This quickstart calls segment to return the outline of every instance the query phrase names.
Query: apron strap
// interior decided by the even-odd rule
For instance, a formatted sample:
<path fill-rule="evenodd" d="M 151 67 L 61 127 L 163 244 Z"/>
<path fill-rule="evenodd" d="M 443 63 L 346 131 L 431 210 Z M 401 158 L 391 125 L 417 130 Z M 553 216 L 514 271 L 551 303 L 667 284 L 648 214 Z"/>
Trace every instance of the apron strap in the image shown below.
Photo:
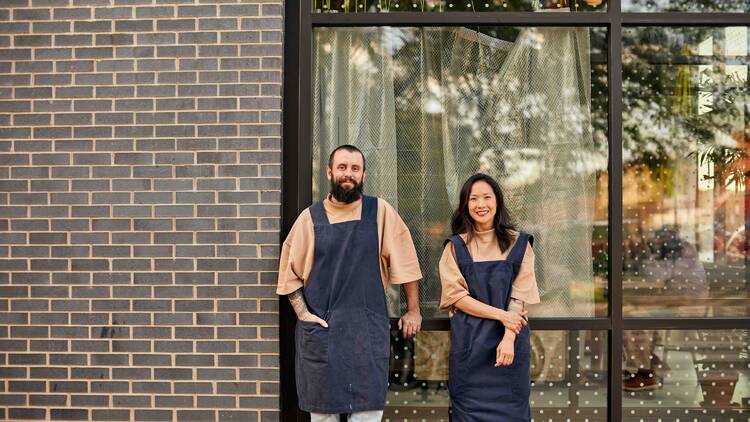
<path fill-rule="evenodd" d="M 450 242 L 453 242 L 455 256 L 459 267 L 469 266 L 473 264 L 473 260 L 463 239 L 458 235 L 454 235 L 445 240 L 444 246 Z"/>
<path fill-rule="evenodd" d="M 507 259 L 512 262 L 513 266 L 513 280 L 520 270 L 521 265 L 527 248 L 527 244 L 530 243 L 533 247 L 533 236 L 526 233 L 520 232 L 518 238 L 515 243 L 509 254 Z"/>
<path fill-rule="evenodd" d="M 314 204 L 309 208 L 312 219 L 314 226 L 324 226 L 329 225 L 329 221 L 324 207 L 323 205 L 323 201 L 319 201 Z"/>
<path fill-rule="evenodd" d="M 367 196 L 363 196 L 362 208 L 361 213 L 361 221 L 377 221 L 378 201 L 377 197 Z"/>

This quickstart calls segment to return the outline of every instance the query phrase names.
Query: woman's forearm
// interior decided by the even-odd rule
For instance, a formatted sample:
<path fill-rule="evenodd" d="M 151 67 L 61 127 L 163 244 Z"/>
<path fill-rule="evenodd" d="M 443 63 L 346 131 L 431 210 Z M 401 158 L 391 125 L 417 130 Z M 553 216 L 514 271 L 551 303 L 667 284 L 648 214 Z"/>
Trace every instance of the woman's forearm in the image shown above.
<path fill-rule="evenodd" d="M 522 301 L 511 297 L 508 306 L 508 312 L 515 312 L 519 314 L 523 311 L 525 307 L 525 303 Z M 508 341 L 515 341 L 516 334 L 509 330 L 506 330 L 504 337 L 504 339 L 508 338 Z"/>
<path fill-rule="evenodd" d="M 505 311 L 502 309 L 491 306 L 475 299 L 467 295 L 455 302 L 454 307 L 459 310 L 469 315 L 482 318 L 500 321 Z"/>

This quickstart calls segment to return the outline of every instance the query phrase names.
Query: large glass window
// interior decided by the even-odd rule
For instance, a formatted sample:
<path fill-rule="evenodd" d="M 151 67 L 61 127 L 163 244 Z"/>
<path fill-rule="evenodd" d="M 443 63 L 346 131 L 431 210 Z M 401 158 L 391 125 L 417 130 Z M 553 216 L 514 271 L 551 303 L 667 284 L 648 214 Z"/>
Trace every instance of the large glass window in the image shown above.
<path fill-rule="evenodd" d="M 750 222 L 747 190 L 750 113 L 748 107 L 748 27 L 678 27 L 672 28 L 634 27 L 623 29 L 623 186 L 623 254 L 623 281 L 624 315 L 629 316 L 748 316 L 750 307 L 747 277 L 750 266 L 746 228 Z"/>
<path fill-rule="evenodd" d="M 530 310 L 536 316 L 606 316 L 607 255 L 607 148 L 606 31 L 600 28 L 526 28 L 504 27 L 471 29 L 463 27 L 423 28 L 321 28 L 314 31 L 313 120 L 313 197 L 318 200 L 330 190 L 325 171 L 331 149 L 347 142 L 361 147 L 367 158 L 366 193 L 383 198 L 395 207 L 410 228 L 425 277 L 420 290 L 424 316 L 445 315 L 438 309 L 440 286 L 437 265 L 446 237 L 450 236 L 450 220 L 463 181 L 476 172 L 488 173 L 500 182 L 513 218 L 521 228 L 536 236 L 537 278 L 545 304 Z M 394 290 L 390 303 L 392 316 L 400 314 L 398 292 Z"/>
<path fill-rule="evenodd" d="M 746 321 L 750 319 L 750 198 L 747 183 L 750 172 L 750 45 L 746 17 L 750 4 L 747 0 L 620 0 L 618 10 L 607 10 L 607 0 L 492 0 L 488 1 L 412 0 L 312 0 L 300 39 L 299 57 L 308 57 L 300 77 L 299 139 L 312 141 L 301 149 L 305 174 L 290 172 L 293 182 L 312 179 L 297 205 L 321 199 L 330 189 L 324 172 L 330 150 L 346 142 L 359 146 L 367 155 L 366 193 L 389 200 L 410 227 L 424 276 L 419 292 L 426 329 L 412 341 L 393 336 L 386 420 L 448 420 L 450 408 L 447 389 L 448 314 L 439 309 L 440 285 L 437 266 L 461 183 L 474 172 L 486 172 L 500 181 L 510 210 L 519 227 L 535 236 L 536 268 L 542 303 L 532 307 L 532 412 L 534 420 L 719 421 L 748 420 L 750 366 Z M 390 316 L 398 317 L 406 305 L 396 288 L 387 291 Z"/>

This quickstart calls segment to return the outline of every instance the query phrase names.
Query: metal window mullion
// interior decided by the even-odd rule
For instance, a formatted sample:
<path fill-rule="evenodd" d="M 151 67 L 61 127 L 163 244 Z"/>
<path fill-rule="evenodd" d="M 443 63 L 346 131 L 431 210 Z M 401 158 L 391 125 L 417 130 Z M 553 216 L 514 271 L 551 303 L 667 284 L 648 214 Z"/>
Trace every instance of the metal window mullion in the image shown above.
<path fill-rule="evenodd" d="M 706 13 L 684 12 L 659 12 L 655 13 L 622 13 L 622 24 L 626 26 L 727 26 L 750 25 L 750 14 L 746 13 L 732 13 L 710 12 Z"/>
<path fill-rule="evenodd" d="M 313 26 L 457 26 L 498 26 L 507 25 L 530 26 L 589 26 L 606 25 L 611 18 L 609 14 L 596 12 L 590 13 L 579 12 L 563 13 L 528 12 L 483 12 L 479 13 L 463 12 L 423 13 L 417 12 L 390 12 L 386 13 L 314 13 L 311 18 Z"/>
<path fill-rule="evenodd" d="M 750 325 L 750 317 L 668 317 L 666 318 L 625 318 L 623 324 L 625 330 L 663 330 L 674 329 L 697 330 L 720 330 L 747 329 Z"/>
<path fill-rule="evenodd" d="M 311 85 L 311 75 L 312 25 L 310 21 L 312 10 L 299 2 L 284 2 L 284 31 L 283 50 L 284 54 L 283 91 L 282 180 L 282 218 L 280 245 L 289 231 L 300 212 L 309 205 L 311 196 L 311 169 L 312 165 L 310 141 L 311 109 L 310 97 Z M 296 315 L 286 299 L 280 298 L 279 320 L 280 374 L 280 389 L 279 393 L 280 419 L 285 422 L 299 422 L 308 421 L 309 417 L 298 408 L 294 368 L 295 345 L 294 338 Z"/>
<path fill-rule="evenodd" d="M 691 26 L 727 26 L 750 25 L 750 13 L 729 13 L 713 12 L 703 13 L 681 12 L 631 13 L 620 13 L 620 2 L 610 1 L 608 12 L 582 12 L 560 13 L 530 12 L 483 12 L 479 13 L 461 12 L 428 13 L 410 12 L 366 13 L 315 13 L 309 14 L 313 26 L 454 26 L 508 25 L 529 26 L 593 26 L 610 24 L 616 21 L 622 25 L 641 26 L 661 25 L 666 26 Z"/>
<path fill-rule="evenodd" d="M 313 56 L 314 29 L 312 23 L 312 10 L 307 10 L 301 16 L 301 27 L 304 35 L 300 41 L 299 59 L 301 64 L 299 75 L 300 93 L 299 97 L 300 123 L 300 129 L 298 141 L 299 173 L 297 180 L 300 188 L 299 198 L 300 212 L 312 203 L 312 127 L 312 110 L 312 94 Z"/>
<path fill-rule="evenodd" d="M 532 330 L 547 331 L 577 331 L 581 330 L 586 331 L 607 331 L 611 329 L 610 318 L 537 318 L 531 317 L 529 324 Z M 450 331 L 450 318 L 440 317 L 442 318 L 426 318 L 422 324 L 422 330 L 427 331 Z M 398 318 L 391 318 L 391 323 L 394 328 L 398 322 Z"/>
<path fill-rule="evenodd" d="M 623 108 L 622 97 L 622 18 L 620 0 L 609 0 L 608 13 L 611 19 L 608 34 L 608 83 L 609 105 L 609 198 L 608 217 L 609 221 L 608 240 L 609 257 L 608 262 L 609 286 L 608 292 L 609 302 L 609 314 L 611 325 L 608 338 L 608 421 L 621 421 L 622 413 L 622 390 L 621 375 L 623 322 L 622 311 L 622 267 L 623 257 L 622 238 L 623 234 L 622 191 L 622 112 Z"/>

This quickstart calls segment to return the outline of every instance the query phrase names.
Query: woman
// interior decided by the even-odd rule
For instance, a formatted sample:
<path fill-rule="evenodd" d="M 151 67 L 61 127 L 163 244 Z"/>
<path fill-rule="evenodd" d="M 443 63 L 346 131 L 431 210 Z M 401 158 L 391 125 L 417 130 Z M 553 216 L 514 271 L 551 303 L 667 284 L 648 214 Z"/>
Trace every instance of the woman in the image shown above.
<path fill-rule="evenodd" d="M 468 179 L 461 189 L 459 205 L 452 217 L 452 236 L 447 240 L 439 267 L 442 286 L 441 307 L 451 309 L 451 348 L 449 360 L 449 385 L 453 422 L 486 422 L 530 421 L 530 335 L 524 304 L 539 303 L 539 295 L 534 273 L 534 257 L 531 245 L 533 238 L 514 229 L 499 186 L 490 176 L 478 173 Z"/>

